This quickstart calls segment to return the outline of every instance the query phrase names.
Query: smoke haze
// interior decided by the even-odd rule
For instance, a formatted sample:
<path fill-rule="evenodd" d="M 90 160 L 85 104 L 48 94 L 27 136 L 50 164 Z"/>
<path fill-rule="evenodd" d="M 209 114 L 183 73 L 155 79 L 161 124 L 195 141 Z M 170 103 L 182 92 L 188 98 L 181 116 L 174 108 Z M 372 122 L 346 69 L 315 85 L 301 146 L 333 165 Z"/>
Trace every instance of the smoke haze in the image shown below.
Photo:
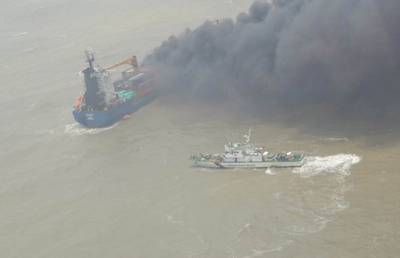
<path fill-rule="evenodd" d="M 200 99 L 216 98 L 234 101 L 255 107 L 262 112 L 269 110 L 282 110 L 287 113 L 293 111 L 313 114 L 313 109 L 325 113 L 330 117 L 344 117 L 365 121 L 396 122 L 400 106 L 399 98 L 400 70 L 400 0 L 279 0 L 271 2 L 258 1 L 252 4 L 248 12 L 239 14 L 235 20 L 227 19 L 215 21 L 207 21 L 199 27 L 193 30 L 188 29 L 179 36 L 172 36 L 146 58 L 145 64 L 157 67 L 160 72 L 164 88 L 177 92 L 188 92 Z"/>

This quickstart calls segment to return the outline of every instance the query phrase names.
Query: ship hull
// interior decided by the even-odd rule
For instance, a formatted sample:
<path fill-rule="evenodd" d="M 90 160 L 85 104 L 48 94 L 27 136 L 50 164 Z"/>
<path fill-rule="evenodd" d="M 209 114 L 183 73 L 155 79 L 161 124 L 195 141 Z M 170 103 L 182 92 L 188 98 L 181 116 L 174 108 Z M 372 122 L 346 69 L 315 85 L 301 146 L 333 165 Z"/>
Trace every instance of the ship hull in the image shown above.
<path fill-rule="evenodd" d="M 286 162 L 282 161 L 260 162 L 223 162 L 217 163 L 219 162 L 205 161 L 199 161 L 195 162 L 195 166 L 199 167 L 210 168 L 283 168 L 300 167 L 304 165 L 305 161 L 304 159 L 300 161 L 288 161 Z"/>
<path fill-rule="evenodd" d="M 121 120 L 125 116 L 135 112 L 142 107 L 154 100 L 157 94 L 149 94 L 138 99 L 115 106 L 111 108 L 107 111 L 82 111 L 75 109 L 72 112 L 75 120 L 82 125 L 89 128 L 100 128 L 109 127 Z"/>

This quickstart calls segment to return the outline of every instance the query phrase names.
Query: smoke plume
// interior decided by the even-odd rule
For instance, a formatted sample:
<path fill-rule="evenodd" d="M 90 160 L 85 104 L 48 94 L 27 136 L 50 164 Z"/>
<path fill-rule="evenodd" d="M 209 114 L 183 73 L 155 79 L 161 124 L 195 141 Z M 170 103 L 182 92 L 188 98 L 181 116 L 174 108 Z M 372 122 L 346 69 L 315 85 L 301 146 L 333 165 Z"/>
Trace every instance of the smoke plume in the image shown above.
<path fill-rule="evenodd" d="M 276 0 L 271 2 L 258 1 L 252 4 L 248 12 L 239 14 L 235 20 L 227 19 L 206 22 L 194 30 L 187 30 L 178 36 L 172 36 L 146 58 L 145 64 L 157 67 L 160 72 L 162 84 L 167 90 L 177 92 L 188 92 L 199 98 L 217 98 L 243 102 L 254 106 L 259 110 L 307 111 L 312 117 L 313 110 L 327 110 L 330 114 L 362 120 L 399 122 L 400 100 L 400 0 Z"/>

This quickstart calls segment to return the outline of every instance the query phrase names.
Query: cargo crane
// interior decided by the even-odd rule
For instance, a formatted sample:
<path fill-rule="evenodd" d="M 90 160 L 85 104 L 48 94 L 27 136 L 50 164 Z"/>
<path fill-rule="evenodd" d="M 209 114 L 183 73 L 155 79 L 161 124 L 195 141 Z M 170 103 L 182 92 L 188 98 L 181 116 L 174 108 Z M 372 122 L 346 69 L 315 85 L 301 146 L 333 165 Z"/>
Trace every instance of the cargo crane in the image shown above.
<path fill-rule="evenodd" d="M 121 61 L 105 69 L 107 70 L 111 70 L 118 67 L 125 65 L 131 65 L 134 70 L 138 69 L 138 64 L 136 56 L 132 56 L 132 57 Z"/>

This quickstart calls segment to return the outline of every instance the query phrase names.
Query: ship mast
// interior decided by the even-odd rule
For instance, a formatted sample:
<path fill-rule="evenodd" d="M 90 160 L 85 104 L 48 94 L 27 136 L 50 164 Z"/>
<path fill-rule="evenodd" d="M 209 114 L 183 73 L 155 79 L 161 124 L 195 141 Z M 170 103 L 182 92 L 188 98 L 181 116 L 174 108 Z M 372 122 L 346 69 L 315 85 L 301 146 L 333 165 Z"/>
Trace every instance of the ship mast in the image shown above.
<path fill-rule="evenodd" d="M 85 52 L 86 57 L 90 67 L 93 70 L 94 69 L 93 64 L 95 60 L 94 56 L 94 52 L 90 49 L 86 49 Z"/>
<path fill-rule="evenodd" d="M 246 134 L 243 136 L 246 140 L 245 143 L 248 144 L 250 142 L 251 138 L 251 130 L 253 129 L 249 128 L 248 134 Z"/>

